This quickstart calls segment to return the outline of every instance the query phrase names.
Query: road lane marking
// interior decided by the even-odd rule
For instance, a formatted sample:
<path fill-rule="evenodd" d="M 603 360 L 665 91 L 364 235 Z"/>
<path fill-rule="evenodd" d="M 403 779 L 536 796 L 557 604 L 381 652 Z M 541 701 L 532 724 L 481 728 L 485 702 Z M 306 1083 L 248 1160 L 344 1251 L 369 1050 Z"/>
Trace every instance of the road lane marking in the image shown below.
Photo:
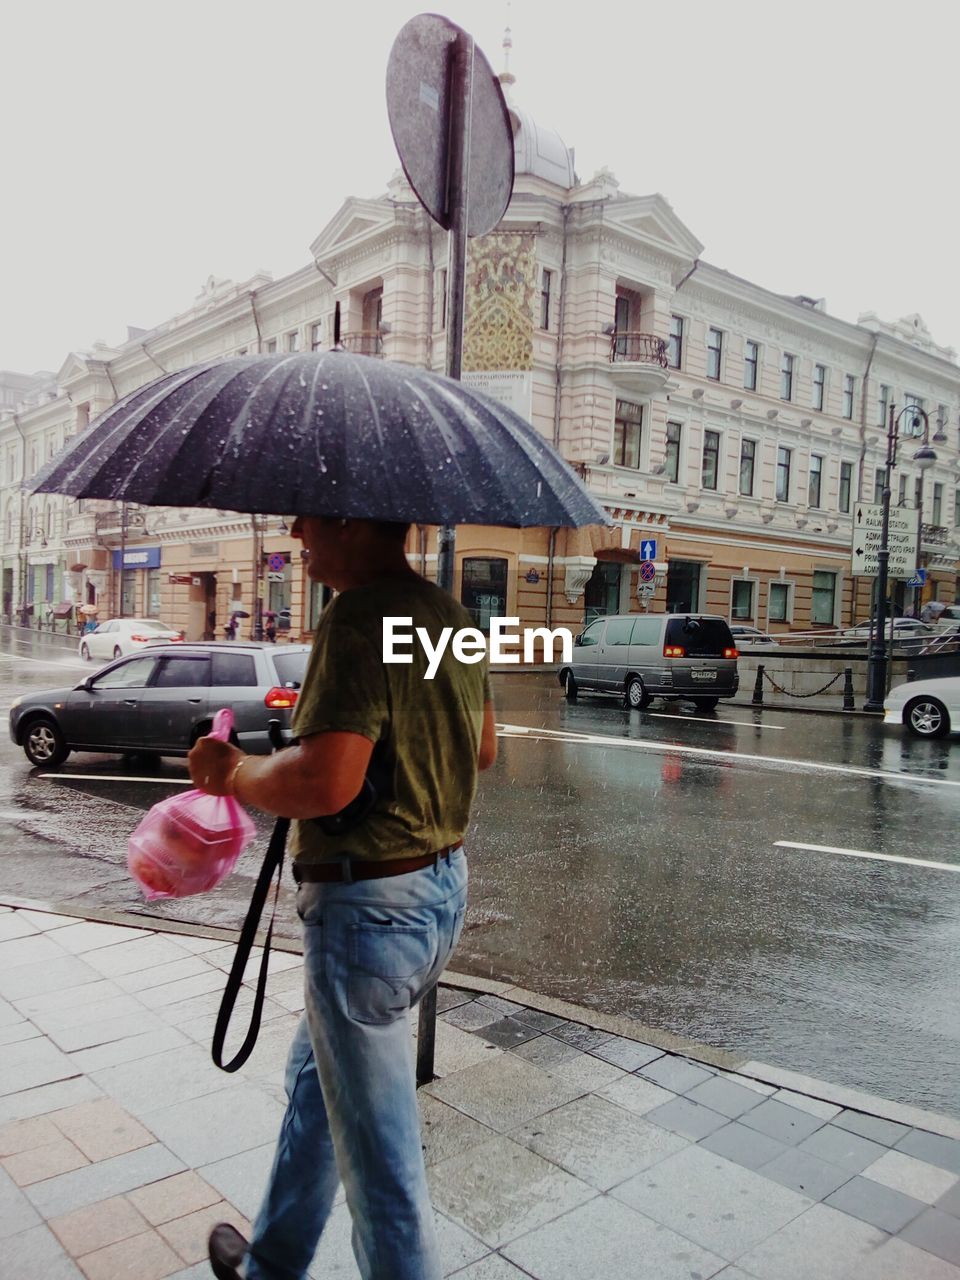
<path fill-rule="evenodd" d="M 714 717 L 707 718 L 681 714 L 661 713 L 646 712 L 652 718 L 662 718 L 670 720 L 679 720 L 710 724 L 727 724 L 745 727 L 783 730 L 785 726 L 766 723 L 759 724 L 737 720 L 731 720 Z"/>
<path fill-rule="evenodd" d="M 532 728 L 527 726 L 503 724 L 499 726 L 500 736 L 569 742 L 573 744 L 596 745 L 630 749 L 654 753 L 688 755 L 727 763 L 743 761 L 820 772 L 825 772 L 872 779 L 935 786 L 960 787 L 960 780 L 933 778 L 915 774 L 891 772 L 791 758 L 784 758 L 748 753 L 694 747 L 677 744 L 614 738 L 610 736 Z"/>
<path fill-rule="evenodd" d="M 960 872 L 960 865 L 928 860 L 911 858 L 897 855 L 891 855 L 832 846 L 826 846 L 789 841 L 776 841 L 774 846 L 779 847 L 834 854 L 857 858 L 881 861 L 947 871 L 956 873 Z"/>
<path fill-rule="evenodd" d="M 42 773 L 35 776 L 39 778 L 63 782 L 78 781 L 158 783 L 166 785 L 192 786 L 192 782 L 190 778 L 182 779 L 148 776 L 122 775 L 86 775 L 70 773 Z"/>

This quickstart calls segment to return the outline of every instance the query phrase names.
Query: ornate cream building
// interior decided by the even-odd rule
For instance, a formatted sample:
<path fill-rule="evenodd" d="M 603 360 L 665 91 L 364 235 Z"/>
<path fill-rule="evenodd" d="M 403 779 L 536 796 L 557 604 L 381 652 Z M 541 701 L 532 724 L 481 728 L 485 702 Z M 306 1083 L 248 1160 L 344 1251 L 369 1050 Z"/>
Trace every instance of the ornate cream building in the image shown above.
<path fill-rule="evenodd" d="M 960 380 L 955 351 L 937 346 L 918 315 L 890 324 L 865 314 L 856 325 L 832 317 L 821 299 L 782 296 L 708 264 L 701 244 L 661 195 L 628 196 L 608 170 L 580 183 L 564 141 L 513 108 L 517 177 L 510 208 L 497 230 L 470 245 L 463 377 L 511 404 L 561 450 L 609 513 L 612 527 L 579 532 L 465 527 L 457 531 L 457 591 L 481 622 L 491 613 L 518 614 L 525 624 L 580 625 L 599 611 L 706 609 L 777 632 L 853 623 L 867 616 L 872 580 L 852 576 L 852 512 L 857 501 L 880 502 L 888 406 L 917 405 L 946 436 L 922 482 L 906 439 L 892 480 L 893 502 L 923 508 L 917 563 L 928 571 L 924 598 L 957 599 L 960 511 L 958 415 Z M 122 345 L 70 353 L 55 375 L 0 374 L 0 515 L 4 615 L 38 621 L 72 604 L 97 603 L 101 614 L 161 615 L 193 637 L 219 635 L 234 609 L 255 615 L 257 596 L 292 637 L 310 633 L 323 598 L 305 582 L 285 521 L 223 512 L 125 508 L 27 493 L 35 469 L 119 397 L 165 372 L 219 356 L 329 347 L 335 305 L 340 303 L 345 345 L 354 351 L 443 370 L 447 242 L 399 174 L 380 198 L 349 198 L 310 247 L 310 262 L 280 281 L 263 273 L 241 284 L 210 278 L 191 308 L 150 331 L 132 331 Z M 417 529 L 409 553 L 429 573 L 434 562 L 435 530 Z M 914 605 L 914 592 L 897 582 L 893 595 L 902 606 Z M 640 582 L 640 562 L 653 561 L 654 579 Z"/>

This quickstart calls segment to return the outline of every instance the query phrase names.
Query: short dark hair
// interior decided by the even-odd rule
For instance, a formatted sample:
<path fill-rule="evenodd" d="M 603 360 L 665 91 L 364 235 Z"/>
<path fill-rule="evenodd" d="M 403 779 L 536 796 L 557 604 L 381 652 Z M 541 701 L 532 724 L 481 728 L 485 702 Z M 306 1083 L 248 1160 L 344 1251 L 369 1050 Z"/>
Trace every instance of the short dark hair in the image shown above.
<path fill-rule="evenodd" d="M 411 522 L 373 521 L 378 533 L 386 539 L 400 543 L 404 543 L 411 527 Z"/>

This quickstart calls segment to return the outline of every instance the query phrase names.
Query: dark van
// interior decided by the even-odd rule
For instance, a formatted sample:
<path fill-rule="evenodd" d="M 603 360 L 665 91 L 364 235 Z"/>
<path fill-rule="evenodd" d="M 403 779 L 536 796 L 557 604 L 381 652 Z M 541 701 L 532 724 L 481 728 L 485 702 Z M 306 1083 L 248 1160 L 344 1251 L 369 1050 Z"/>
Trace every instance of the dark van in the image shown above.
<path fill-rule="evenodd" d="M 572 663 L 563 666 L 558 675 L 568 700 L 573 701 L 581 690 L 622 696 L 630 708 L 643 709 L 657 696 L 691 701 L 703 710 L 714 709 L 720 699 L 733 697 L 738 690 L 737 649 L 728 624 L 724 617 L 702 614 L 630 615 L 597 618 L 576 638 Z"/>

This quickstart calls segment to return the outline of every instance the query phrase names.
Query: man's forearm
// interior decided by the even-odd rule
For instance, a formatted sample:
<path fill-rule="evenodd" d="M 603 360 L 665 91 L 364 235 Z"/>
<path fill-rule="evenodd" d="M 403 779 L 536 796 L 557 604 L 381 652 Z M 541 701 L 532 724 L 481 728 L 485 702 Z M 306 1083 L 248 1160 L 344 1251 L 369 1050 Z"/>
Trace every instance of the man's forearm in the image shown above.
<path fill-rule="evenodd" d="M 334 789 L 308 762 L 300 748 L 295 746 L 270 756 L 242 756 L 228 778 L 229 790 L 241 803 L 254 806 L 268 813 L 291 818 L 310 818 L 333 813 L 344 807 Z"/>

